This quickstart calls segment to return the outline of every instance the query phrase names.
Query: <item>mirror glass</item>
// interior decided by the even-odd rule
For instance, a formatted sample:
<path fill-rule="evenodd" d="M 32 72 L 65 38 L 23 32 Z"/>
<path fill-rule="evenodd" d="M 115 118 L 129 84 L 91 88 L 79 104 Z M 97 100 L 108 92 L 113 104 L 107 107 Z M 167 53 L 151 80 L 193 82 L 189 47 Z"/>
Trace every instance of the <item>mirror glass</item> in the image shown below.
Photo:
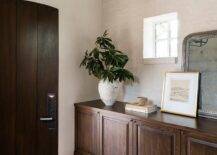
<path fill-rule="evenodd" d="M 187 71 L 195 71 L 200 72 L 201 75 L 200 80 L 199 103 L 199 115 L 208 117 L 212 117 L 217 118 L 217 34 L 216 30 L 211 32 L 206 32 L 194 34 L 189 35 L 185 40 L 184 45 L 184 70 Z"/>

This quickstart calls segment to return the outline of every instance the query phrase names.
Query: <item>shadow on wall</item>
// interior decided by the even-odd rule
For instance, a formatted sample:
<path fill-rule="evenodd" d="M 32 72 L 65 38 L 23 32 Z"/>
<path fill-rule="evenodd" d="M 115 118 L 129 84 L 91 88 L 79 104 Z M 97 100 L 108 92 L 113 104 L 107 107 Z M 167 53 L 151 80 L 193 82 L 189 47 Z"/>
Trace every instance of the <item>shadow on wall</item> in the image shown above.
<path fill-rule="evenodd" d="M 138 85 L 139 83 L 139 78 L 136 73 L 136 68 L 133 62 L 135 58 L 134 56 L 135 54 L 135 49 L 131 46 L 133 41 L 132 39 L 133 37 L 130 30 L 128 29 L 122 29 L 116 33 L 113 31 L 109 29 L 108 30 L 111 34 L 111 38 L 113 38 L 113 41 L 118 50 L 120 50 L 127 54 L 129 58 L 129 62 L 127 64 L 126 68 L 130 70 L 134 75 L 135 80 L 132 84 L 132 82 L 125 82 L 123 86 L 123 89 L 121 90 L 119 95 L 118 98 L 119 101 L 127 101 L 126 99 L 128 95 L 127 92 L 127 90 L 135 85 Z M 118 37 L 121 36 L 121 38 Z M 121 39 L 122 38 L 124 39 Z"/>

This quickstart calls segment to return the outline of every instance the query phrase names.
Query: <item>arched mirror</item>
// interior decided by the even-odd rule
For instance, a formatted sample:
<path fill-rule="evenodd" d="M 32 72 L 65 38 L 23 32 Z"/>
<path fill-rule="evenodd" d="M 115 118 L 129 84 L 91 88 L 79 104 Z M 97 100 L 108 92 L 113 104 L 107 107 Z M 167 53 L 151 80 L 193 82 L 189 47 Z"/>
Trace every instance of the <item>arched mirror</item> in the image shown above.
<path fill-rule="evenodd" d="M 202 116 L 208 117 L 217 118 L 217 31 L 210 31 L 208 32 L 203 32 L 191 34 L 185 38 L 184 42 L 183 55 L 183 70 L 188 71 L 196 71 L 200 72 L 201 76 L 200 77 L 200 82 L 199 103 L 199 115 Z"/>

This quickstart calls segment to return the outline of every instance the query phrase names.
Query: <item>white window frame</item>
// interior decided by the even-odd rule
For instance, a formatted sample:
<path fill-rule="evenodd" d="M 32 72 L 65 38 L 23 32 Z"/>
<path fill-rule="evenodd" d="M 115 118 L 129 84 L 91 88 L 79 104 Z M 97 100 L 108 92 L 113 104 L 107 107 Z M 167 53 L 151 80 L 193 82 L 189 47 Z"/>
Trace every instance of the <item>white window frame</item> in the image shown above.
<path fill-rule="evenodd" d="M 177 63 L 178 58 L 178 46 L 179 42 L 178 41 L 179 33 L 177 32 L 177 37 L 171 37 L 171 33 L 170 22 L 176 20 L 177 20 L 178 23 L 178 15 L 175 11 L 174 13 L 163 14 L 163 15 L 146 18 L 144 18 L 143 35 L 143 59 L 146 65 L 147 64 L 153 64 L 172 63 Z M 164 40 L 168 40 L 168 46 L 169 56 L 167 57 L 157 57 L 156 44 L 156 25 L 165 22 L 169 24 L 169 32 L 168 30 L 169 35 L 167 39 L 161 39 Z M 177 41 L 177 57 L 172 56 L 171 53 L 171 41 L 174 39 L 178 40 Z M 179 25 L 176 30 L 179 31 Z"/>
<path fill-rule="evenodd" d="M 163 57 L 157 57 L 157 42 L 162 41 L 168 41 L 168 50 L 167 48 L 168 52 L 168 57 L 173 57 L 171 54 L 172 50 L 171 52 L 171 44 L 172 40 L 175 40 L 176 39 L 178 43 L 178 35 L 177 33 L 177 37 L 172 37 L 171 34 L 171 22 L 176 20 L 173 19 L 171 20 L 169 20 L 157 22 L 153 24 L 154 28 L 153 27 L 154 31 L 154 41 L 153 39 L 154 43 L 154 57 L 157 58 L 165 58 Z M 164 39 L 157 39 L 157 25 L 161 24 L 163 23 L 167 23 L 168 25 L 168 30 L 167 34 L 168 32 L 168 37 Z M 179 52 L 177 51 L 176 51 L 177 53 Z M 178 47 L 178 44 L 177 45 Z"/>

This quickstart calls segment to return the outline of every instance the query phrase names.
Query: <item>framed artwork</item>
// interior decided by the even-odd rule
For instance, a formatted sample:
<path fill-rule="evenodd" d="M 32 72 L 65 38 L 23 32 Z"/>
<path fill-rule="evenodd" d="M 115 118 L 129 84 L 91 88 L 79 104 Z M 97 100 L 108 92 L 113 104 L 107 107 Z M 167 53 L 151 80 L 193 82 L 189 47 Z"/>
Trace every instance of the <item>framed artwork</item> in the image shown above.
<path fill-rule="evenodd" d="M 161 111 L 166 112 L 183 115 L 194 117 L 198 116 L 197 115 L 198 94 L 199 76 L 199 72 L 180 72 L 178 73 L 166 73 L 163 90 L 162 96 Z"/>

